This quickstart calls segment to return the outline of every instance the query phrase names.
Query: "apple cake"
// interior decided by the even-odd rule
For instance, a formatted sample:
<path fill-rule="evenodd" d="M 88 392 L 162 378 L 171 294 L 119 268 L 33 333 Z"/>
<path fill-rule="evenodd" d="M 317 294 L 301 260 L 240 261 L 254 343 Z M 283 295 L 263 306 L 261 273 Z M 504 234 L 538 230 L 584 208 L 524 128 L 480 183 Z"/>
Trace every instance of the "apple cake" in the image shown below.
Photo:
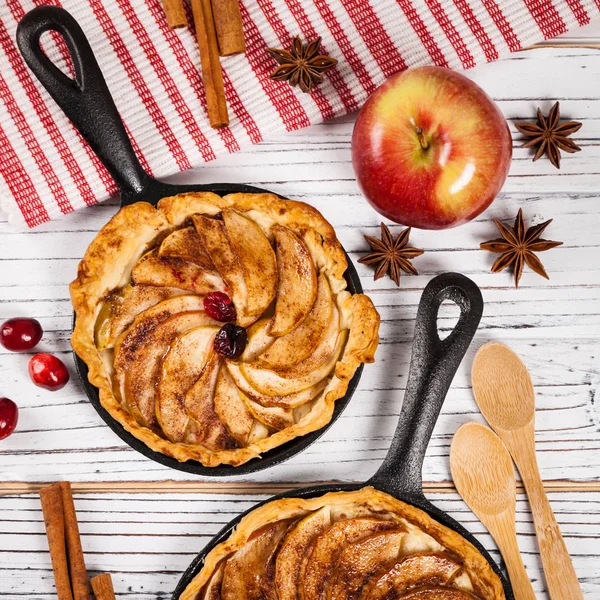
<path fill-rule="evenodd" d="M 98 388 L 101 404 L 123 427 L 153 450 L 182 461 L 195 460 L 206 466 L 240 465 L 283 443 L 323 427 L 331 420 L 336 400 L 344 396 L 349 382 L 361 363 L 372 362 L 378 342 L 379 315 L 366 295 L 349 293 L 344 275 L 347 268 L 346 256 L 330 224 L 311 206 L 265 194 L 234 194 L 223 197 L 210 193 L 188 193 L 162 199 L 157 207 L 141 202 L 122 208 L 98 234 L 88 248 L 70 289 L 77 320 L 71 342 L 76 353 L 88 365 L 90 382 Z"/>
<path fill-rule="evenodd" d="M 459 534 L 435 521 L 425 512 L 371 487 L 354 492 L 336 492 L 312 499 L 289 498 L 272 501 L 254 510 L 242 519 L 229 538 L 208 553 L 201 570 L 185 589 L 178 600 L 368 600 L 505 600 L 501 581 L 479 551 Z"/>

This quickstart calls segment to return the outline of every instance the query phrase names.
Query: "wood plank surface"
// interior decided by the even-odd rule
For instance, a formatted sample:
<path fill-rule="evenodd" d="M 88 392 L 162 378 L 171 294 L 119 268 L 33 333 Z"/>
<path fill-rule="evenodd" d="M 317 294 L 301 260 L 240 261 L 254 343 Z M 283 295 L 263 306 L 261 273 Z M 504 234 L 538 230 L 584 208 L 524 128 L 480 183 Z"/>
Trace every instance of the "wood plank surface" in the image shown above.
<path fill-rule="evenodd" d="M 406 383 L 416 309 L 424 285 L 442 271 L 459 271 L 474 279 L 481 288 L 487 305 L 478 334 L 454 381 L 433 436 L 425 462 L 424 477 L 432 499 L 470 529 L 497 558 L 491 539 L 453 490 L 447 460 L 452 435 L 463 422 L 482 419 L 473 400 L 469 372 L 475 349 L 488 340 L 501 340 L 519 353 L 531 371 L 537 394 L 537 448 L 542 474 L 588 600 L 600 599 L 600 355 L 600 268 L 598 259 L 600 219 L 600 53 L 593 49 L 561 47 L 530 50 L 468 73 L 501 105 L 515 139 L 511 172 L 502 193 L 489 210 L 467 226 L 441 232 L 413 231 L 411 242 L 427 251 L 414 261 L 420 276 L 403 277 L 400 291 L 388 279 L 373 282 L 371 269 L 357 265 L 366 292 L 371 296 L 382 316 L 381 343 L 375 364 L 368 366 L 345 413 L 316 444 L 281 466 L 249 476 L 225 480 L 203 479 L 160 466 L 127 447 L 104 423 L 87 400 L 74 372 L 69 346 L 72 315 L 67 287 L 89 242 L 118 208 L 115 200 L 83 210 L 30 232 L 14 232 L 0 215 L 0 320 L 18 315 L 38 317 L 46 332 L 39 349 L 56 353 L 69 364 L 73 381 L 55 394 L 34 387 L 26 376 L 30 354 L 11 354 L 0 348 L 0 395 L 13 397 L 21 409 L 18 431 L 0 444 L 0 596 L 9 600 L 51 600 L 54 590 L 38 496 L 30 493 L 44 483 L 64 479 L 72 480 L 90 572 L 112 572 L 118 599 L 166 600 L 194 555 L 225 522 L 269 494 L 319 481 L 365 481 L 382 462 L 397 422 Z M 363 234 L 377 234 L 380 218 L 363 199 L 355 182 L 350 157 L 353 116 L 274 139 L 173 178 L 178 183 L 236 182 L 253 184 L 314 205 L 331 221 L 354 263 L 367 249 Z M 489 273 L 494 256 L 478 249 L 480 242 L 498 236 L 492 219 L 512 220 L 520 206 L 532 224 L 554 217 L 545 237 L 564 241 L 564 245 L 540 256 L 552 279 L 547 281 L 526 270 L 520 290 L 513 290 L 511 275 Z M 559 172 L 546 159 L 533 163 L 513 123 L 533 117 L 538 106 L 546 111 L 559 98 L 564 117 L 584 123 L 575 137 L 583 152 L 565 156 Z M 528 505 L 520 494 L 517 509 L 519 543 L 538 598 L 547 600 Z M 440 329 L 448 331 L 457 316 L 451 306 L 441 308 Z"/>
<path fill-rule="evenodd" d="M 87 567 L 91 575 L 105 571 L 111 572 L 117 598 L 131 600 L 167 600 L 176 586 L 177 581 L 199 551 L 228 521 L 268 496 L 256 495 L 235 498 L 225 495 L 210 494 L 195 496 L 174 494 L 160 495 L 131 495 L 116 493 L 74 495 Z M 0 497 L 0 576 L 3 600 L 50 600 L 55 599 L 51 567 L 38 495 Z M 586 599 L 600 598 L 600 549 L 597 540 L 600 535 L 600 493 L 561 493 L 551 494 L 550 498 L 580 579 Z M 531 518 L 526 501 L 519 495 L 517 505 L 517 527 L 520 549 L 537 596 L 541 600 L 547 600 Z M 460 522 L 482 542 L 496 560 L 499 556 L 487 532 L 456 494 L 428 496 L 433 502 Z"/>

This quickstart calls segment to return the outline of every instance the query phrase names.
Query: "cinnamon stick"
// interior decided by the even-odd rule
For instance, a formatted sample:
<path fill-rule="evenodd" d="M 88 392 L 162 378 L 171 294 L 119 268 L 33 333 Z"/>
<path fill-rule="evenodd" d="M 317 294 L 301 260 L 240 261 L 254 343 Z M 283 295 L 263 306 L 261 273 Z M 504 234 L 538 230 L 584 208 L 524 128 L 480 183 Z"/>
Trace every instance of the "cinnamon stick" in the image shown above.
<path fill-rule="evenodd" d="M 228 56 L 245 52 L 245 45 L 244 34 L 241 15 L 240 11 L 239 0 L 211 0 L 220 55 L 223 56 Z"/>
<path fill-rule="evenodd" d="M 69 561 L 69 565 L 71 584 L 74 600 L 91 600 L 91 590 L 85 564 L 78 524 L 72 493 L 70 482 L 61 482 L 56 485 L 61 489 L 64 516 L 66 545 Z"/>
<path fill-rule="evenodd" d="M 183 0 L 162 0 L 163 7 L 169 28 L 174 29 L 183 27 L 187 25 L 187 20 L 185 12 Z"/>
<path fill-rule="evenodd" d="M 95 596 L 96 600 L 116 600 L 113 586 L 111 576 L 109 573 L 103 573 L 96 576 L 91 579 L 91 583 Z"/>
<path fill-rule="evenodd" d="M 61 489 L 56 485 L 40 489 L 40 497 L 53 569 L 58 600 L 73 600 L 70 579 L 65 534 L 65 524 L 62 495 Z"/>
<path fill-rule="evenodd" d="M 227 126 L 229 122 L 218 48 L 213 16 L 210 0 L 191 0 L 191 4 L 201 60 L 202 74 L 205 89 L 209 121 L 212 128 L 219 128 Z"/>

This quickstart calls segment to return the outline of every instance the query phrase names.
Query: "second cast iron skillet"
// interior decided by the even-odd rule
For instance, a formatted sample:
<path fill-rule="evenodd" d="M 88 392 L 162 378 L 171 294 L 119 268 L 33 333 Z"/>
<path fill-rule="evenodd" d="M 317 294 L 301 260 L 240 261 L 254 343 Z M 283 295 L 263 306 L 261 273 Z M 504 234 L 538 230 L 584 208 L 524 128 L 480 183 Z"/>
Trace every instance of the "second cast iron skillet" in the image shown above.
<path fill-rule="evenodd" d="M 427 500 L 422 490 L 422 467 L 427 447 L 444 400 L 452 380 L 477 329 L 483 310 L 483 302 L 480 290 L 473 281 L 460 274 L 448 273 L 436 277 L 425 287 L 419 306 L 416 321 L 410 368 L 405 396 L 398 424 L 387 455 L 378 471 L 364 484 L 339 484 L 311 487 L 280 494 L 258 505 L 284 498 L 314 498 L 331 492 L 354 491 L 365 486 L 372 486 L 400 500 L 422 509 L 438 522 L 460 534 L 478 549 L 501 579 L 507 600 L 514 600 L 512 588 L 499 567 L 472 534 L 452 518 Z M 207 555 L 216 545 L 228 539 L 242 518 L 256 508 L 256 506 L 232 521 L 213 538 L 194 560 L 177 585 L 171 600 L 177 600 L 191 581 L 200 571 Z M 460 307 L 460 317 L 452 332 L 441 341 L 437 329 L 437 318 L 439 307 L 444 300 L 451 300 Z"/>
<path fill-rule="evenodd" d="M 119 186 L 122 207 L 142 200 L 156 205 L 161 198 L 187 192 L 210 191 L 222 196 L 231 193 L 270 193 L 265 189 L 240 184 L 173 185 L 152 178 L 144 171 L 137 158 L 95 57 L 86 36 L 74 18 L 64 9 L 53 6 L 41 6 L 30 11 L 20 22 L 17 31 L 18 46 L 28 66 L 93 149 Z M 89 383 L 87 365 L 75 355 L 75 363 L 87 396 L 103 420 L 127 444 L 145 456 L 168 467 L 194 474 L 215 477 L 242 475 L 262 470 L 287 460 L 314 442 L 330 427 L 343 411 L 357 387 L 362 370 L 362 364 L 350 382 L 345 396 L 337 401 L 331 421 L 321 429 L 295 439 L 269 451 L 261 459 L 254 459 L 238 467 L 227 465 L 212 468 L 195 461 L 181 462 L 151 449 L 125 430 L 101 405 L 97 388 Z M 71 79 L 56 67 L 44 53 L 40 45 L 40 37 L 47 31 L 56 31 L 65 39 L 76 77 Z M 362 293 L 362 287 L 354 266 L 347 255 L 348 266 L 345 276 L 350 293 Z"/>

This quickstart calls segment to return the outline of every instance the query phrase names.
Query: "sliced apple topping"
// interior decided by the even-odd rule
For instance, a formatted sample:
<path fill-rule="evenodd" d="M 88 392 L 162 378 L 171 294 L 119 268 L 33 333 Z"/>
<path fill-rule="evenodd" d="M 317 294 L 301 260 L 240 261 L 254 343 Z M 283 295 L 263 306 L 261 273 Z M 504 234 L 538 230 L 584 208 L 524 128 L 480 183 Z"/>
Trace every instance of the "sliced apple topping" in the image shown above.
<path fill-rule="evenodd" d="M 243 446 L 248 444 L 254 428 L 255 421 L 242 399 L 238 389 L 231 377 L 227 368 L 222 366 L 218 375 L 214 397 L 214 408 L 215 412 L 231 436 L 234 438 Z"/>
<path fill-rule="evenodd" d="M 316 299 L 310 312 L 301 324 L 288 334 L 276 339 L 260 356 L 259 360 L 267 366 L 276 369 L 286 369 L 292 367 L 305 359 L 312 353 L 319 342 L 332 318 L 333 302 L 330 286 L 325 275 L 321 274 L 318 278 L 317 293 Z"/>
<path fill-rule="evenodd" d="M 273 370 L 265 369 L 255 363 L 241 363 L 241 371 L 252 387 L 263 394 L 274 396 L 283 396 L 303 391 L 317 384 L 324 379 L 333 371 L 344 346 L 348 330 L 343 330 L 338 334 L 333 351 L 327 359 L 315 370 L 305 375 L 293 377 L 290 371 L 285 372 L 285 377 Z"/>
<path fill-rule="evenodd" d="M 200 443 L 213 450 L 237 448 L 237 442 L 228 432 L 216 413 L 214 400 L 216 392 L 216 387 L 222 360 L 219 354 L 211 350 L 205 366 L 200 377 L 187 393 L 184 400 L 185 408 L 197 425 L 194 432 L 194 443 Z"/>
<path fill-rule="evenodd" d="M 407 556 L 398 562 L 378 578 L 372 578 L 360 596 L 360 600 L 382 600 L 392 597 L 405 597 L 402 595 L 414 588 L 449 584 L 462 568 L 462 565 L 452 558 L 444 554 L 426 553 L 420 553 Z M 430 596 L 434 598 L 445 598 L 445 596 Z"/>
<path fill-rule="evenodd" d="M 118 338 L 133 321 L 137 315 L 149 308 L 170 297 L 187 293 L 181 289 L 139 285 L 134 286 L 128 285 L 123 288 L 114 291 L 107 296 L 96 322 L 95 337 L 96 345 L 99 350 L 112 348 Z"/>
<path fill-rule="evenodd" d="M 254 222 L 232 209 L 227 209 L 222 212 L 223 219 L 233 251 L 237 257 L 241 266 L 247 290 L 247 301 L 244 313 L 250 318 L 253 317 L 257 318 L 264 313 L 276 296 L 278 280 L 276 257 L 268 239 L 258 225 Z"/>
<path fill-rule="evenodd" d="M 330 584 L 330 600 L 358 600 L 363 589 L 371 577 L 377 577 L 390 568 L 398 559 L 403 537 L 407 532 L 396 530 L 391 530 L 370 535 L 343 548 Z"/>
<path fill-rule="evenodd" d="M 371 534 L 387 530 L 391 530 L 397 527 L 394 522 L 373 518 L 353 518 L 340 521 L 334 524 L 314 540 L 302 582 L 303 586 L 303 600 L 327 600 L 329 596 L 329 589 L 332 578 L 332 570 L 338 562 L 340 556 L 346 545 L 353 543 Z"/>
<path fill-rule="evenodd" d="M 185 312 L 173 315 L 156 326 L 150 333 L 144 332 L 143 338 L 138 345 L 128 344 L 129 353 L 126 370 L 124 368 L 124 390 L 123 401 L 129 411 L 141 425 L 152 428 L 157 425 L 155 406 L 155 388 L 160 371 L 161 361 L 171 344 L 177 336 L 195 327 L 216 324 L 203 312 Z M 117 363 L 117 357 L 115 357 L 115 371 Z"/>
<path fill-rule="evenodd" d="M 267 438 L 271 432 L 265 425 L 255 420 L 249 435 L 247 444 L 250 445 L 257 443 L 263 439 Z"/>
<path fill-rule="evenodd" d="M 217 567 L 204 588 L 200 596 L 200 600 L 222 600 L 221 591 L 221 587 L 226 561 L 222 561 Z"/>
<path fill-rule="evenodd" d="M 158 325 L 174 315 L 181 312 L 203 310 L 203 302 L 201 297 L 193 295 L 185 294 L 164 300 L 142 312 L 136 317 L 130 327 L 122 333 L 115 343 L 115 349 L 113 362 L 115 374 L 116 386 L 123 402 L 125 375 L 139 348 L 145 344 L 145 336 L 151 334 Z"/>
<path fill-rule="evenodd" d="M 302 519 L 290 529 L 279 551 L 276 561 L 275 584 L 279 600 L 297 600 L 303 577 L 310 548 L 314 539 L 328 528 L 331 524 L 330 508 L 326 506 L 311 513 Z"/>
<path fill-rule="evenodd" d="M 212 352 L 212 342 L 219 328 L 214 326 L 201 326 L 187 332 L 175 339 L 163 359 L 156 390 L 156 415 L 159 425 L 167 438 L 172 441 L 181 442 L 185 440 L 189 425 L 190 417 L 185 407 L 185 395 L 200 377 L 207 366 L 208 358 Z"/>
<path fill-rule="evenodd" d="M 277 548 L 280 540 L 287 530 L 288 521 L 278 521 L 255 532 L 243 547 L 227 560 L 221 586 L 221 600 L 262 600 L 265 596 L 265 579 L 266 565 Z"/>
<path fill-rule="evenodd" d="M 215 266 L 209 254 L 202 243 L 194 227 L 187 227 L 175 231 L 165 238 L 162 242 L 159 248 L 158 254 L 160 258 L 175 258 L 185 260 L 196 264 L 207 270 L 214 270 Z"/>
<path fill-rule="evenodd" d="M 214 264 L 226 284 L 228 292 L 236 308 L 239 325 L 248 326 L 256 320 L 254 316 L 248 317 L 246 311 L 248 292 L 244 275 L 240 261 L 233 250 L 224 222 L 220 220 L 196 214 L 192 219 L 197 233 L 200 238 L 201 242 L 208 252 Z"/>
<path fill-rule="evenodd" d="M 249 412 L 256 420 L 262 423 L 266 426 L 276 430 L 281 430 L 294 424 L 294 418 L 292 410 L 288 408 L 278 407 L 265 407 L 249 398 L 241 392 L 239 392 L 242 399 Z"/>
<path fill-rule="evenodd" d="M 299 392 L 287 395 L 271 396 L 260 392 L 252 387 L 244 375 L 239 363 L 234 361 L 227 361 L 227 367 L 230 374 L 239 390 L 245 394 L 249 399 L 266 407 L 280 407 L 294 409 L 313 400 L 326 386 L 326 381 L 322 380 L 313 386 Z"/>
<path fill-rule="evenodd" d="M 269 334 L 269 329 L 270 319 L 266 318 L 258 321 L 247 329 L 248 342 L 244 351 L 240 358 L 245 362 L 251 362 L 266 351 L 276 339 Z"/>
<path fill-rule="evenodd" d="M 309 251 L 302 239 L 287 227 L 277 225 L 272 228 L 275 240 L 279 283 L 277 290 L 275 310 L 270 330 L 271 336 L 283 336 L 289 333 L 303 323 L 314 305 L 317 295 L 317 276 L 315 266 Z"/>
<path fill-rule="evenodd" d="M 276 577 L 276 563 L 281 547 L 285 540 L 287 532 L 297 523 L 298 519 L 287 519 L 288 526 L 287 531 L 281 536 L 277 545 L 265 565 L 264 574 L 261 585 L 264 595 L 264 600 L 280 600 L 276 588 L 275 575 Z"/>
<path fill-rule="evenodd" d="M 273 369 L 281 376 L 288 379 L 295 379 L 306 376 L 315 371 L 333 355 L 340 331 L 340 326 L 339 311 L 334 306 L 330 321 L 319 343 L 315 348 L 313 352 L 302 361 L 286 369 Z"/>
<path fill-rule="evenodd" d="M 189 261 L 178 258 L 160 257 L 156 248 L 143 255 L 133 268 L 131 275 L 133 282 L 139 285 L 143 284 L 164 287 L 173 287 L 191 291 L 201 295 L 224 289 L 223 281 L 217 272 Z"/>

